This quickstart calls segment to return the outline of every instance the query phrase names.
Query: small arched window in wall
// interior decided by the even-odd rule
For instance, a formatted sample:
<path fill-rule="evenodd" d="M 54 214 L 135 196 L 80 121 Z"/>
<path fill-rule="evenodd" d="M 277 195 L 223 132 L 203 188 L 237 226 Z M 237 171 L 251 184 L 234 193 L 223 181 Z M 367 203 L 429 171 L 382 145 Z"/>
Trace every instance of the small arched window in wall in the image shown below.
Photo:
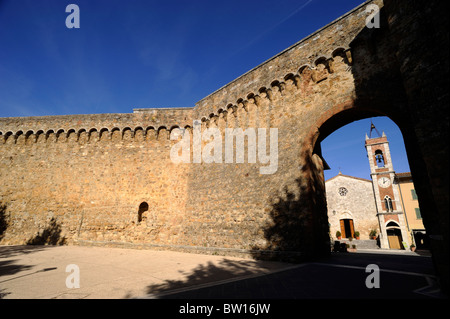
<path fill-rule="evenodd" d="M 143 217 L 144 212 L 148 211 L 149 207 L 148 203 L 147 202 L 143 202 L 139 205 L 138 216 L 138 223 L 139 223 L 143 220 L 144 216 Z"/>
<path fill-rule="evenodd" d="M 375 153 L 376 165 L 377 163 L 378 168 L 386 167 L 385 166 L 385 162 L 383 154 L 381 150 L 376 150 Z"/>
<path fill-rule="evenodd" d="M 389 196 L 385 196 L 384 198 L 385 208 L 387 212 L 392 212 L 393 210 L 392 200 Z"/>

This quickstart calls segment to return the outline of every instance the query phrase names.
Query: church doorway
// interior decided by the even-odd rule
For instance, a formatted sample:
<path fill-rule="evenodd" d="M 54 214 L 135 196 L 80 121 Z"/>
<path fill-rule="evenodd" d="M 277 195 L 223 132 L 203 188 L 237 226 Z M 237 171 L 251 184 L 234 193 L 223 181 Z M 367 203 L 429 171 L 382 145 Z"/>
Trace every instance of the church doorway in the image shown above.
<path fill-rule="evenodd" d="M 403 249 L 401 231 L 397 224 L 393 222 L 391 222 L 387 224 L 386 230 L 390 249 Z"/>
<path fill-rule="evenodd" d="M 354 236 L 354 226 L 353 219 L 341 219 L 340 222 L 341 233 L 343 238 L 353 238 Z"/>

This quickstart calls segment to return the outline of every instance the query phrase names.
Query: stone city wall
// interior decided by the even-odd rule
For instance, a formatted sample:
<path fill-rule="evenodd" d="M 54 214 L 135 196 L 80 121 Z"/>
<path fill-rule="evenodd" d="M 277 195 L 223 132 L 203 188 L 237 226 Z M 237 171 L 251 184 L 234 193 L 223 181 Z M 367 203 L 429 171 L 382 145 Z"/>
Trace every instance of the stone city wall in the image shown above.
<path fill-rule="evenodd" d="M 3 235 L 2 243 L 20 244 L 44 237 L 52 227 L 67 243 L 87 241 L 98 243 L 131 243 L 170 247 L 218 248 L 254 251 L 300 251 L 309 253 L 329 251 L 326 206 L 324 194 L 323 165 L 320 153 L 315 147 L 321 125 L 334 115 L 356 107 L 355 100 L 369 100 L 384 89 L 376 86 L 370 90 L 359 90 L 384 70 L 372 67 L 381 65 L 388 70 L 394 62 L 387 43 L 382 43 L 377 49 L 390 54 L 378 54 L 376 60 L 372 59 L 371 45 L 364 35 L 367 3 L 375 3 L 382 7 L 382 1 L 367 2 L 201 100 L 194 108 L 178 109 L 139 109 L 129 114 L 77 115 L 0 119 L 1 176 L 2 184 L 0 199 L 5 206 L 10 225 Z M 171 147 L 177 142 L 169 140 L 169 132 L 176 127 L 188 128 L 187 133 L 192 134 L 193 120 L 201 120 L 202 131 L 209 127 L 219 127 L 223 135 L 225 128 L 278 128 L 278 162 L 275 174 L 260 174 L 261 163 L 186 163 L 174 164 L 169 157 Z M 382 94 L 384 100 L 390 101 L 389 94 Z"/>

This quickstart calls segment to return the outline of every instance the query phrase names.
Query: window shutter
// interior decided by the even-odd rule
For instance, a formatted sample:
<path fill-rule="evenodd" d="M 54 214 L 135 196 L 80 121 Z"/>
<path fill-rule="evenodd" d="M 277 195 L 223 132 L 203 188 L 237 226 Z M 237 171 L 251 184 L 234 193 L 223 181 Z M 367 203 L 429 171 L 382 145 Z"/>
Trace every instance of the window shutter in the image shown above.
<path fill-rule="evenodd" d="M 415 208 L 416 218 L 418 219 L 422 219 L 420 211 L 420 208 Z"/>
<path fill-rule="evenodd" d="M 411 189 L 412 198 L 413 200 L 417 200 L 418 199 L 415 189 Z"/>

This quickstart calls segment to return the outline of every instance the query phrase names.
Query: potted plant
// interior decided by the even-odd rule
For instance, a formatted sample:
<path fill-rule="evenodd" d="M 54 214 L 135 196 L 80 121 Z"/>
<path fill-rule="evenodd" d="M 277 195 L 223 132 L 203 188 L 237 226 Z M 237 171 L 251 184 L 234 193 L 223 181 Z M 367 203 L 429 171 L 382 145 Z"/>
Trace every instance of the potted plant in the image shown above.
<path fill-rule="evenodd" d="M 348 251 L 351 252 L 356 252 L 357 251 L 356 247 L 357 246 L 353 244 L 353 246 L 352 244 L 350 249 L 350 244 L 348 247 Z"/>
<path fill-rule="evenodd" d="M 341 238 L 341 232 L 340 231 L 336 231 L 336 236 L 339 241 Z"/>
<path fill-rule="evenodd" d="M 410 247 L 411 251 L 415 252 L 414 251 L 416 250 L 416 246 L 413 244 L 411 244 Z"/>
<path fill-rule="evenodd" d="M 375 240 L 377 235 L 377 231 L 374 229 L 372 229 L 369 234 L 369 237 L 374 240 Z"/>
<path fill-rule="evenodd" d="M 354 237 L 358 240 L 360 239 L 360 235 L 359 231 L 355 231 L 354 233 Z"/>

